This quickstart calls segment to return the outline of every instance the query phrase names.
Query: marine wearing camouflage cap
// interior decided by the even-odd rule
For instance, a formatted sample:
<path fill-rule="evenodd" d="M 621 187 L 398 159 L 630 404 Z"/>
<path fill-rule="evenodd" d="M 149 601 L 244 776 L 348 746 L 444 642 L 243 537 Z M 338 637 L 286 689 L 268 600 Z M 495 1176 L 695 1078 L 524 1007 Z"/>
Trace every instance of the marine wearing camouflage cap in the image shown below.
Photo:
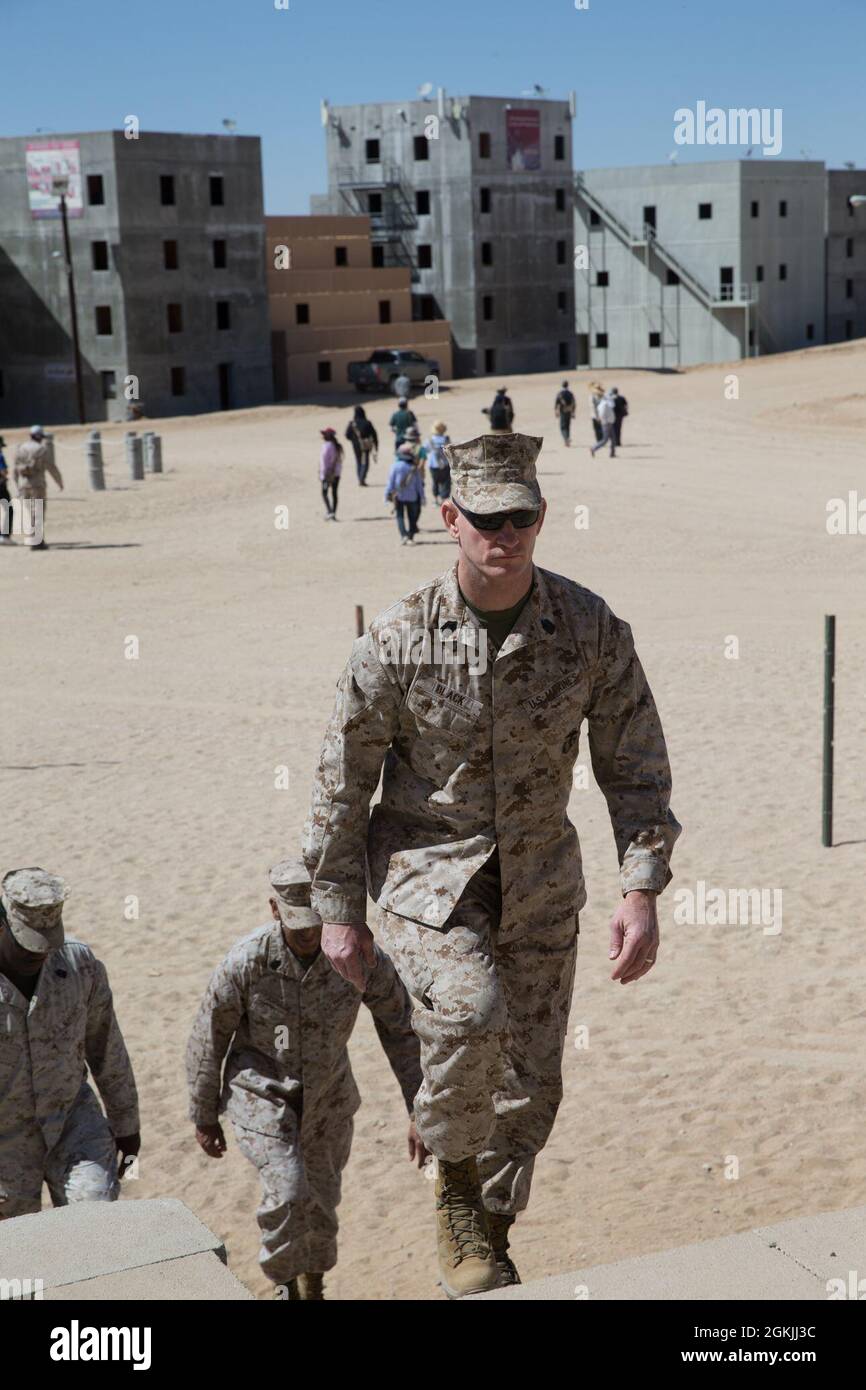
<path fill-rule="evenodd" d="M 322 919 L 310 904 L 310 877 L 302 860 L 287 859 L 274 866 L 270 872 L 270 881 L 282 924 L 289 930 L 308 930 L 322 925 Z"/>
<path fill-rule="evenodd" d="M 3 877 L 0 898 L 13 936 L 21 947 L 36 954 L 46 954 L 64 944 L 65 935 L 62 920 L 62 906 L 70 891 L 63 879 L 37 866 L 10 871 Z"/>
<path fill-rule="evenodd" d="M 542 496 L 536 473 L 536 462 L 543 442 L 542 438 L 512 432 L 505 434 L 484 434 L 463 443 L 443 446 L 442 452 L 447 459 L 451 469 L 453 495 L 456 502 L 467 510 L 480 514 L 540 507 Z"/>

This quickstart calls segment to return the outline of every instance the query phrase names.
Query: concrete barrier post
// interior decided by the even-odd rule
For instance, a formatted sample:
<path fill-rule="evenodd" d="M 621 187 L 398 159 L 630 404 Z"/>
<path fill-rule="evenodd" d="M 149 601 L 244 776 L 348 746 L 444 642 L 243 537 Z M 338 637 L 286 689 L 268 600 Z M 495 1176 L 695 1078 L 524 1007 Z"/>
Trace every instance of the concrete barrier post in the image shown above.
<path fill-rule="evenodd" d="M 153 465 L 153 444 L 155 437 L 155 432 L 151 431 L 145 431 L 142 437 L 143 441 L 144 469 L 146 473 L 151 473 L 155 471 Z"/>
<path fill-rule="evenodd" d="M 142 441 L 137 432 L 126 432 L 125 438 L 126 454 L 131 479 L 135 481 L 145 480 L 142 446 Z"/>
<path fill-rule="evenodd" d="M 152 440 L 152 472 L 156 474 L 162 474 L 163 470 L 162 462 L 161 435 L 154 434 Z"/>
<path fill-rule="evenodd" d="M 92 429 L 86 443 L 86 453 L 89 475 L 89 482 L 91 490 L 105 490 L 105 486 L 100 431 Z"/>

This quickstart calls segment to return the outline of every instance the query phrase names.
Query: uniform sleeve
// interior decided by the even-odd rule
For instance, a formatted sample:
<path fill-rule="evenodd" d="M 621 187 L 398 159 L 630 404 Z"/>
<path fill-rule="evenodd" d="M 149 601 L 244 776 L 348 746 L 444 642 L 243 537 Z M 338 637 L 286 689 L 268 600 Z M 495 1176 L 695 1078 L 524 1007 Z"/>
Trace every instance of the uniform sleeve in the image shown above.
<path fill-rule="evenodd" d="M 63 483 L 62 476 L 59 469 L 55 463 L 48 457 L 45 462 L 45 467 L 59 488 L 63 489 Z"/>
<path fill-rule="evenodd" d="M 95 959 L 93 981 L 88 1001 L 85 1040 L 85 1056 L 88 1067 L 103 1100 L 109 1125 L 115 1137 L 125 1137 L 137 1133 L 140 1126 L 137 1091 L 129 1056 L 114 1012 L 112 994 L 104 965 Z"/>
<path fill-rule="evenodd" d="M 393 666 L 381 663 L 374 638 L 368 633 L 355 641 L 350 659 L 338 683 L 333 713 L 327 726 L 313 785 L 310 808 L 303 832 L 303 857 L 311 878 L 311 904 L 325 922 L 362 926 L 366 920 L 366 846 L 370 801 L 378 783 L 384 756 L 398 728 L 401 692 Z"/>
<path fill-rule="evenodd" d="M 399 1085 L 409 1114 L 413 1111 L 414 1098 L 422 1083 L 419 1041 L 411 1026 L 412 1005 L 411 1001 L 390 957 L 376 947 L 377 962 L 369 978 L 363 1000 L 372 1013 L 377 1034 Z"/>
<path fill-rule="evenodd" d="M 589 742 L 594 775 L 607 801 L 621 869 L 622 894 L 637 889 L 661 892 L 672 878 L 668 862 L 681 828 L 670 809 L 671 775 L 663 732 L 653 697 L 634 647 L 630 626 L 604 607 L 598 669 L 588 712 Z"/>
<path fill-rule="evenodd" d="M 190 1094 L 189 1116 L 195 1125 L 213 1125 L 217 1123 L 222 1082 L 222 1064 L 245 1010 L 245 991 L 240 970 L 228 957 L 214 971 L 192 1028 L 186 1051 L 187 1080 Z"/>

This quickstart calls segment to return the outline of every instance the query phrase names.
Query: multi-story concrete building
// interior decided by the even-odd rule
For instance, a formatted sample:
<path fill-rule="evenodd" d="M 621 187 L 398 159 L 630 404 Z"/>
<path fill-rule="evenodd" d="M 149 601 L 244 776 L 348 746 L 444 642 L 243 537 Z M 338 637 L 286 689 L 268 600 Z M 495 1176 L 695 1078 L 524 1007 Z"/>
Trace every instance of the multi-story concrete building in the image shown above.
<path fill-rule="evenodd" d="M 325 107 L 328 194 L 311 200 L 311 212 L 369 215 L 376 265 L 408 267 L 412 278 L 415 318 L 451 321 L 456 376 L 548 370 L 574 363 L 573 190 L 570 104 L 566 101 L 447 96 L 441 90 L 437 100 Z"/>
<path fill-rule="evenodd" d="M 841 169 L 827 171 L 826 320 L 826 342 L 834 342 L 866 336 L 866 203 L 856 201 L 866 197 L 866 170 Z"/>
<path fill-rule="evenodd" d="M 351 360 L 365 360 L 377 349 L 414 350 L 438 362 L 442 380 L 452 377 L 451 328 L 445 320 L 413 320 L 410 270 L 405 267 L 373 268 L 369 217 L 348 216 L 270 216 L 266 218 L 267 274 L 272 336 L 275 400 L 344 392 L 348 389 L 347 366 Z"/>
<path fill-rule="evenodd" d="M 0 141 L 0 424 L 60 423 L 77 419 L 70 309 L 58 200 L 51 192 L 51 173 L 61 170 L 69 175 L 69 224 L 87 420 L 123 419 L 136 391 L 147 416 L 159 416 L 255 405 L 273 400 L 266 284 L 260 143 L 257 137 L 203 136 L 114 131 Z"/>
<path fill-rule="evenodd" d="M 672 367 L 800 348 L 825 341 L 825 171 L 823 163 L 762 158 L 585 171 L 575 177 L 575 289 L 578 363 L 594 366 Z"/>

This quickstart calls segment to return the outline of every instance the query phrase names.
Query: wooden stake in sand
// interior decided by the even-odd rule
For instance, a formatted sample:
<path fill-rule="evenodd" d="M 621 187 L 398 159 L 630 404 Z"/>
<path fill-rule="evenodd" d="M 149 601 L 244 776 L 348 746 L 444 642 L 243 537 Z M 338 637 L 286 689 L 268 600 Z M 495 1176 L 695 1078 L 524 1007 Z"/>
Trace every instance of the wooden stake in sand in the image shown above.
<path fill-rule="evenodd" d="M 834 741 L 835 671 L 835 615 L 825 615 L 824 664 L 824 690 L 822 808 L 822 845 L 831 848 L 833 841 L 833 763 Z"/>
<path fill-rule="evenodd" d="M 364 621 L 363 606 L 357 604 L 355 609 L 356 623 L 356 636 L 361 637 L 364 632 Z"/>

